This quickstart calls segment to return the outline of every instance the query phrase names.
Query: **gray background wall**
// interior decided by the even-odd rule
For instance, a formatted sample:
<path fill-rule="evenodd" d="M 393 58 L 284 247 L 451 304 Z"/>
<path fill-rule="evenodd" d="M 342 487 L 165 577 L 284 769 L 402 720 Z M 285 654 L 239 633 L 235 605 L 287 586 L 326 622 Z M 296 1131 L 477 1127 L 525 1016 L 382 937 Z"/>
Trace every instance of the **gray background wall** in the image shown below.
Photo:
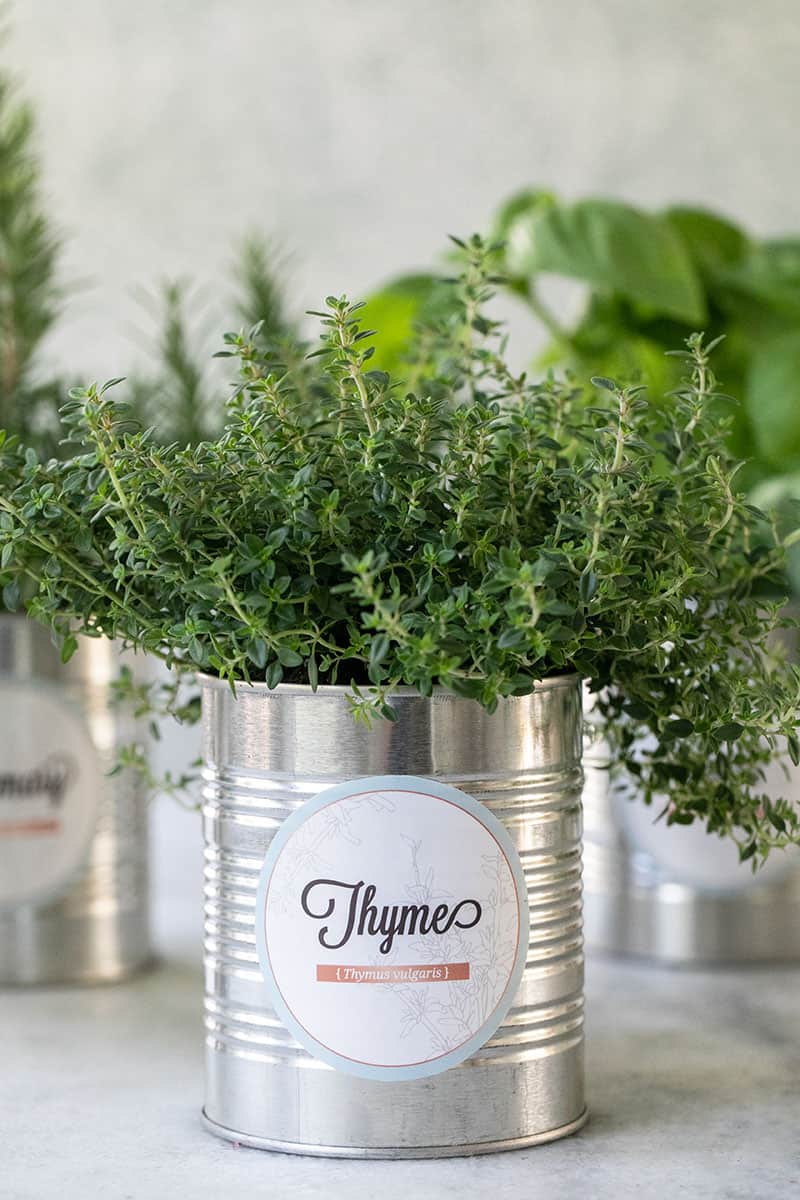
<path fill-rule="evenodd" d="M 446 234 L 481 227 L 499 198 L 525 183 L 549 184 L 569 195 L 598 190 L 653 205 L 685 198 L 717 206 L 765 232 L 798 227 L 797 125 L 800 96 L 800 15 L 796 0 L 490 0 L 15 0 L 10 53 L 39 109 L 49 192 L 70 239 L 67 273 L 87 282 L 53 344 L 60 358 L 79 370 L 120 373 L 134 352 L 128 325 L 141 322 L 130 290 L 165 275 L 192 274 L 216 294 L 234 237 L 250 226 L 277 233 L 295 253 L 295 280 L 301 309 L 331 290 L 357 292 L 398 268 L 430 261 Z"/>
<path fill-rule="evenodd" d="M 798 228 L 800 12 L 795 0 L 592 0 L 393 0 L 18 0 L 12 9 L 13 32 L 6 51 L 38 107 L 48 192 L 69 240 L 66 275 L 85 282 L 48 350 L 62 365 L 86 375 L 124 374 L 141 353 L 131 330 L 144 323 L 132 292 L 167 275 L 190 275 L 203 283 L 210 307 L 225 311 L 222 277 L 234 237 L 250 226 L 274 233 L 295 253 L 294 279 L 300 310 L 331 290 L 358 293 L 386 274 L 432 260 L 447 231 L 466 232 L 482 226 L 498 199 L 526 183 L 550 185 L 570 196 L 597 190 L 654 205 L 679 199 L 714 205 L 765 233 Z M 196 885 L 197 822 L 166 805 L 156 811 L 158 883 L 163 895 Z M 171 740 L 167 756 L 182 752 Z"/>

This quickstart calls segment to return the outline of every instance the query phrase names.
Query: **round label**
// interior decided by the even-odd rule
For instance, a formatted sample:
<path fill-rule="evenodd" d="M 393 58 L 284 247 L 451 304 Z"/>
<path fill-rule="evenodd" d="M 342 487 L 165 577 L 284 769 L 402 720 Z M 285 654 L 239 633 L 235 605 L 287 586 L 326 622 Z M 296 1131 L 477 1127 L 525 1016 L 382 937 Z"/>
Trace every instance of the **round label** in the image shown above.
<path fill-rule="evenodd" d="M 526 961 L 529 932 L 527 892 L 520 859 L 504 827 L 484 805 L 451 786 L 412 776 L 381 776 L 352 781 L 323 791 L 288 818 L 273 840 L 262 868 L 256 914 L 256 934 L 261 967 L 278 1015 L 296 1039 L 316 1057 L 342 1072 L 379 1080 L 414 1079 L 439 1073 L 473 1055 L 497 1030 L 513 1001 Z"/>
<path fill-rule="evenodd" d="M 11 907 L 54 898 L 65 890 L 84 863 L 94 833 L 104 782 L 96 749 L 83 722 L 52 690 L 34 684 L 7 680 L 0 683 L 0 906 Z"/>

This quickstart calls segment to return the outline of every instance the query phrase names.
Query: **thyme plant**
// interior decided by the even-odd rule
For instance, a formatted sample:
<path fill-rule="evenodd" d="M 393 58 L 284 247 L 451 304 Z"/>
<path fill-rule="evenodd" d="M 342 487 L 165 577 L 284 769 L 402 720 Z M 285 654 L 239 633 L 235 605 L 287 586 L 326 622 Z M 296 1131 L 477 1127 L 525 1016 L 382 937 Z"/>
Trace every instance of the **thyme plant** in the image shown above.
<path fill-rule="evenodd" d="M 117 381 L 73 392 L 62 417 L 75 454 L 66 461 L 43 461 L 11 437 L 0 446 L 0 552 L 9 603 L 24 576 L 39 585 L 29 609 L 56 629 L 69 656 L 78 633 L 111 636 L 161 657 L 180 672 L 199 669 L 241 684 L 256 680 L 348 685 L 355 718 L 392 717 L 391 693 L 398 683 L 427 694 L 440 685 L 493 710 L 502 697 L 525 694 L 544 676 L 573 671 L 591 681 L 606 734 L 648 801 L 666 794 L 669 822 L 700 821 L 737 841 L 743 857 L 763 858 L 770 848 L 800 840 L 800 822 L 793 804 L 766 795 L 763 767 L 785 742 L 796 762 L 800 671 L 776 660 L 768 646 L 769 631 L 781 623 L 777 605 L 763 601 L 763 589 L 781 578 L 785 543 L 772 522 L 739 495 L 708 344 L 698 334 L 680 352 L 686 378 L 669 406 L 649 404 L 642 389 L 595 378 L 592 404 L 573 380 L 536 382 L 508 368 L 502 331 L 486 314 L 494 281 L 492 248 L 475 238 L 458 244 L 462 262 L 452 305 L 418 336 L 414 391 L 370 366 L 376 338 L 347 297 L 327 297 L 312 375 L 287 365 L 259 327 L 226 336 L 224 352 L 239 370 L 220 437 L 194 445 L 159 446 L 150 432 L 135 429 Z"/>

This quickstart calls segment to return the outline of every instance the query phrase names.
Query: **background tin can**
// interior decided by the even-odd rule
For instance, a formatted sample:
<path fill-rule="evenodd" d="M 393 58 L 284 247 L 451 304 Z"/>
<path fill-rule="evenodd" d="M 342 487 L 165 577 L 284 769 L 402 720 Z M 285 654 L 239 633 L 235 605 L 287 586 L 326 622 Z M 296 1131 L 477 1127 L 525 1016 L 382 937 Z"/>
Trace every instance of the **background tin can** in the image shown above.
<path fill-rule="evenodd" d="M 206 844 L 206 1122 L 213 1132 L 237 1142 L 275 1150 L 348 1157 L 430 1157 L 505 1149 L 551 1140 L 577 1130 L 585 1119 L 583 1079 L 583 967 L 581 921 L 581 700 L 578 679 L 565 677 L 542 682 L 531 696 L 504 700 L 491 717 L 476 703 L 438 690 L 429 700 L 402 689 L 390 698 L 398 721 L 380 721 L 367 728 L 353 720 L 342 688 L 240 686 L 235 697 L 227 683 L 203 679 L 204 821 Z M 294 1041 L 272 1010 L 257 959 L 255 935 L 256 890 L 264 856 L 278 827 L 300 804 L 331 785 L 368 776 L 409 774 L 436 779 L 461 789 L 482 802 L 502 821 L 522 859 L 530 907 L 530 948 L 522 980 L 509 1013 L 495 1035 L 467 1062 L 425 1079 L 385 1082 L 346 1075 L 318 1061 Z"/>
<path fill-rule="evenodd" d="M 81 639 L 80 647 L 68 664 L 63 665 L 46 629 L 23 615 L 0 614 L 0 682 L 7 705 L 21 689 L 39 689 L 50 705 L 66 711 L 86 729 L 88 750 L 98 757 L 92 765 L 100 782 L 96 819 L 84 857 L 76 873 L 57 894 L 38 901 L 0 907 L 0 984 L 99 983 L 119 980 L 149 961 L 147 798 L 139 780 L 131 770 L 107 777 L 120 747 L 133 740 L 137 729 L 133 717 L 111 705 L 109 685 L 118 675 L 121 661 L 118 646 L 105 639 Z M 50 735 L 44 715 L 38 733 L 45 754 Z"/>
<path fill-rule="evenodd" d="M 771 856 L 764 868 L 754 876 L 749 865 L 736 863 L 736 850 L 698 826 L 669 828 L 662 822 L 652 824 L 660 808 L 646 808 L 618 792 L 608 769 L 610 752 L 602 741 L 592 737 L 589 724 L 584 749 L 584 882 L 585 932 L 587 949 L 605 953 L 637 956 L 673 965 L 774 962 L 800 959 L 800 855 L 792 849 Z M 797 787 L 797 774 L 790 785 L 776 764 L 774 787 Z"/>

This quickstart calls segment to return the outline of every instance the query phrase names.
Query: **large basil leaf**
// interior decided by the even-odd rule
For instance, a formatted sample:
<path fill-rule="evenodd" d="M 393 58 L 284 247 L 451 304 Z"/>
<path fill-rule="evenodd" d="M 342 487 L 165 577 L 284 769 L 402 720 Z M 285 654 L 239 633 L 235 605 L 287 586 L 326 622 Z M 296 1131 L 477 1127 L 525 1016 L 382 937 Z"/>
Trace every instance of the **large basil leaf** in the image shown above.
<path fill-rule="evenodd" d="M 702 273 L 709 272 L 713 277 L 714 269 L 740 262 L 751 248 L 752 243 L 744 231 L 730 221 L 706 210 L 680 206 L 676 206 L 666 210 L 664 216 L 681 237 L 694 261 L 700 268 Z"/>
<path fill-rule="evenodd" d="M 776 316 L 782 316 L 792 321 L 800 321 L 800 239 L 783 238 L 765 241 L 753 246 L 750 253 L 741 261 L 720 274 L 720 284 L 729 291 L 732 300 L 735 304 L 742 298 L 773 309 Z"/>
<path fill-rule="evenodd" d="M 368 297 L 362 316 L 365 325 L 376 330 L 375 353 L 371 366 L 393 374 L 401 373 L 401 365 L 411 338 L 413 328 L 416 322 L 433 320 L 445 316 L 452 310 L 455 300 L 453 290 L 442 277 L 426 273 L 418 273 L 395 278 Z"/>
<path fill-rule="evenodd" d="M 521 206 L 508 218 L 506 256 L 508 270 L 515 276 L 549 272 L 583 280 L 594 287 L 616 292 L 653 310 L 696 326 L 702 325 L 707 315 L 700 279 L 682 237 L 667 218 L 645 213 L 620 202 L 592 199 L 568 205 L 555 201 L 545 193 L 532 193 L 533 205 L 527 209 Z"/>
<path fill-rule="evenodd" d="M 772 465 L 787 470 L 800 468 L 800 330 L 762 343 L 754 347 L 749 367 L 746 390 L 746 405 L 755 433 L 758 450 Z"/>

